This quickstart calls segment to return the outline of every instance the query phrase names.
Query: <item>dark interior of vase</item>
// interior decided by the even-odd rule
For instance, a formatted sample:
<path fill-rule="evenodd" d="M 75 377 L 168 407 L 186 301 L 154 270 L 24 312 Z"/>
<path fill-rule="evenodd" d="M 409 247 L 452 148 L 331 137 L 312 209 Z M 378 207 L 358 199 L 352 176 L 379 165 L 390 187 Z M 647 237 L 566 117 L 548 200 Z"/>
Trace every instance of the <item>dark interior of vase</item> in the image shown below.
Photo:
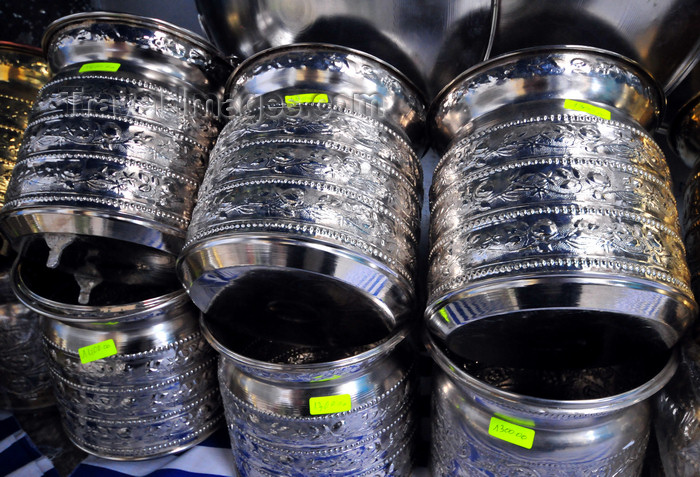
<path fill-rule="evenodd" d="M 122 241 L 100 237 L 96 238 L 76 235 L 74 239 L 64 247 L 54 266 L 46 266 L 51 251 L 42 237 L 26 241 L 20 255 L 20 265 L 17 272 L 25 287 L 39 297 L 67 305 L 109 306 L 137 302 L 165 295 L 181 288 L 175 273 L 175 257 L 148 247 Z"/>

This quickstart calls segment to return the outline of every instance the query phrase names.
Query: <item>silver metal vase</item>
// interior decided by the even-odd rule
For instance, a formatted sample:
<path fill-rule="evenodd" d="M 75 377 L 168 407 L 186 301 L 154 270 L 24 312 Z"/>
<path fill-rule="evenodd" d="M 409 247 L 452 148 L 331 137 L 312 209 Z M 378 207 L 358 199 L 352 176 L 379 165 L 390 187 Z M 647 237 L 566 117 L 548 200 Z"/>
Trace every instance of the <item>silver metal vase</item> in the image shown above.
<path fill-rule="evenodd" d="M 430 469 L 434 476 L 471 477 L 478 476 L 521 477 L 605 476 L 638 477 L 641 473 L 651 425 L 651 399 L 672 377 L 677 365 L 675 355 L 661 362 L 650 360 L 648 368 L 637 362 L 623 365 L 597 368 L 559 369 L 552 367 L 548 370 L 487 366 L 475 362 L 467 363 L 430 337 L 429 349 L 439 368 L 433 384 L 432 438 Z"/>
<path fill-rule="evenodd" d="M 96 249 L 101 239 L 112 239 L 140 245 L 165 254 L 177 255 L 183 243 L 197 189 L 203 176 L 209 151 L 219 131 L 218 111 L 225 81 L 233 67 L 212 45 L 196 35 L 166 22 L 120 13 L 92 12 L 67 16 L 51 24 L 44 35 L 43 46 L 54 78 L 42 88 L 32 111 L 2 212 L 2 228 L 18 251 L 25 237 L 42 237 L 53 251 L 49 266 L 60 267 L 63 250 L 79 236 L 89 237 Z"/>
<path fill-rule="evenodd" d="M 227 87 L 230 120 L 215 145 L 188 232 L 188 240 L 178 260 L 178 275 L 196 304 L 211 317 L 234 302 L 240 311 L 229 318 L 232 329 L 246 329 L 252 334 L 290 340 L 299 344 L 317 345 L 326 344 L 357 345 L 378 341 L 405 322 L 415 307 L 416 248 L 419 234 L 422 178 L 419 157 L 425 146 L 425 109 L 419 92 L 399 73 L 381 61 L 359 52 L 335 46 L 312 44 L 273 49 L 249 58 L 234 72 Z M 257 315 L 257 320 L 238 319 Z"/>
<path fill-rule="evenodd" d="M 427 319 L 430 329 L 454 351 L 481 360 L 499 339 L 523 343 L 521 332 L 544 343 L 550 335 L 568 334 L 566 338 L 548 340 L 552 345 L 566 347 L 581 342 L 582 353 L 603 338 L 632 344 L 627 347 L 664 349 L 673 346 L 698 311 L 693 297 L 670 174 L 663 153 L 647 131 L 658 125 L 664 97 L 652 78 L 636 64 L 613 53 L 582 47 L 554 47 L 525 50 L 496 58 L 465 72 L 442 91 L 432 106 L 431 123 L 435 145 L 443 155 L 435 171 L 432 185 Z"/>
<path fill-rule="evenodd" d="M 58 406 L 66 434 L 75 445 L 89 453 L 109 459 L 124 460 L 139 460 L 165 455 L 191 447 L 210 435 L 222 421 L 223 416 L 216 378 L 216 354 L 208 345 L 199 330 L 196 310 L 182 290 L 146 303 L 125 306 L 127 311 L 92 309 L 93 321 L 60 321 L 46 317 L 43 322 L 44 343 Z"/>
<path fill-rule="evenodd" d="M 416 422 L 413 407 L 413 385 L 412 358 L 405 342 L 405 329 L 375 345 L 356 348 L 306 347 L 292 346 L 267 340 L 231 336 L 216 328 L 210 328 L 203 322 L 203 332 L 220 353 L 219 379 L 237 472 L 242 477 L 282 475 L 287 477 L 340 476 L 370 476 L 409 475 L 412 468 L 412 448 Z"/>

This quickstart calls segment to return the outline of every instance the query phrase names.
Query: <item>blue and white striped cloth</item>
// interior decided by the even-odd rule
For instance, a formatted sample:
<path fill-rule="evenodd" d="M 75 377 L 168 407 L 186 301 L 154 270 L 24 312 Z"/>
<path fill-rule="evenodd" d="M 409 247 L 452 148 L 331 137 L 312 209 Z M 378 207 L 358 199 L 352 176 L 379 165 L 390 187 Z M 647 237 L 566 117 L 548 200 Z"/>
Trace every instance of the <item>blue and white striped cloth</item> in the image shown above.
<path fill-rule="evenodd" d="M 0 473 L 9 477 L 60 477 L 53 464 L 53 463 L 38 450 L 24 430 L 20 426 L 14 416 L 8 412 L 0 411 Z"/>
<path fill-rule="evenodd" d="M 196 446 L 178 454 L 163 457 L 149 460 L 133 462 L 122 462 L 103 459 L 91 456 L 82 461 L 69 477 L 232 477 L 236 476 L 233 457 L 227 432 L 225 426 L 208 438 Z"/>

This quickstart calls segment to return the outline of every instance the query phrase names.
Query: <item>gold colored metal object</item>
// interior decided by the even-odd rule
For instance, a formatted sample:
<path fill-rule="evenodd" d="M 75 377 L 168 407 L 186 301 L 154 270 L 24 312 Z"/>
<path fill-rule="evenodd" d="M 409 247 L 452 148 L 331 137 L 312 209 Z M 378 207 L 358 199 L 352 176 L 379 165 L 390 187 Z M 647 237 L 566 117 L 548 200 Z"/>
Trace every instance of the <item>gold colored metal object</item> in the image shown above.
<path fill-rule="evenodd" d="M 50 77 L 49 69 L 40 49 L 24 45 L 7 42 L 0 42 L 0 206 L 4 204 L 5 195 L 11 174 L 16 161 L 17 154 L 33 103 L 41 87 Z"/>

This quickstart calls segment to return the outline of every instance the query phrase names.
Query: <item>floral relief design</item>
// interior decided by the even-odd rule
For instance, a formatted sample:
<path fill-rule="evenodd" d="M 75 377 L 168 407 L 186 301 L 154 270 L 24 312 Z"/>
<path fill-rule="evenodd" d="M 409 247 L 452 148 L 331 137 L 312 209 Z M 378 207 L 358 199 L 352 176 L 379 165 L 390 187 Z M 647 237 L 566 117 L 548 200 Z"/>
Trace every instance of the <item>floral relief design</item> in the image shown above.
<path fill-rule="evenodd" d="M 501 165 L 505 159 L 556 158 L 563 159 L 591 157 L 621 162 L 636 166 L 670 184 L 670 172 L 660 148 L 644 132 L 603 122 L 592 122 L 576 117 L 569 117 L 567 121 L 547 120 L 527 120 L 520 123 L 512 123 L 477 132 L 456 143 L 445 155 L 435 173 L 436 177 L 450 177 L 454 174 L 463 174 Z"/>
<path fill-rule="evenodd" d="M 173 175 L 152 172 L 142 167 L 127 165 L 96 156 L 81 157 L 77 154 L 71 159 L 64 159 L 39 156 L 28 161 L 24 161 L 17 165 L 8 192 L 8 198 L 19 198 L 28 197 L 48 192 L 67 192 L 81 196 L 92 196 L 120 198 L 127 201 L 142 203 L 152 207 L 162 208 L 170 213 L 186 218 L 194 202 L 192 194 L 195 190 L 195 185 Z M 42 201 L 40 197 L 32 200 Z"/>
<path fill-rule="evenodd" d="M 431 294 L 456 292 L 466 285 L 495 276 L 519 276 L 524 273 L 548 273 L 572 270 L 582 273 L 580 264 L 595 256 L 593 261 L 584 267 L 624 276 L 635 276 L 665 283 L 686 291 L 689 280 L 675 200 L 672 194 L 669 169 L 659 148 L 645 132 L 618 122 L 562 115 L 501 124 L 476 131 L 455 143 L 445 154 L 436 168 L 431 193 L 431 245 L 429 275 Z"/>
<path fill-rule="evenodd" d="M 602 442 L 593 440 L 609 438 L 609 433 L 598 435 L 595 427 L 590 424 L 593 415 L 581 414 L 580 419 L 586 424 L 557 428 L 557 411 L 553 409 L 551 416 L 543 409 L 540 419 L 548 415 L 552 420 L 542 424 L 542 428 L 555 428 L 561 442 L 549 442 L 550 447 L 564 442 L 566 434 L 570 433 L 572 442 L 583 442 L 575 436 L 588 432 L 593 436 L 586 447 L 577 447 L 567 442 L 568 452 L 559 459 L 544 458 L 543 450 L 535 448 L 519 453 L 514 446 L 494 438 L 478 426 L 480 422 L 488 422 L 487 411 L 464 402 L 464 390 L 450 381 L 442 373 L 437 379 L 432 398 L 432 437 L 430 469 L 435 476 L 473 477 L 477 476 L 492 477 L 593 477 L 604 476 L 635 477 L 640 474 L 649 438 L 649 428 L 635 428 L 637 435 L 622 442 L 611 440 L 609 447 L 602 451 L 591 451 L 590 445 L 600 448 Z M 596 425 L 601 427 L 610 422 L 622 425 L 614 419 L 622 417 L 607 413 L 603 416 L 597 416 Z M 494 403 L 495 412 L 508 413 L 508 409 Z M 482 403 L 484 397 L 476 394 L 477 401 Z M 630 410 L 626 417 L 635 411 Z"/>
<path fill-rule="evenodd" d="M 227 149 L 241 142 L 269 139 L 270 137 L 281 138 L 299 138 L 312 139 L 321 142 L 330 140 L 386 161 L 401 171 L 415 184 L 420 184 L 421 173 L 419 160 L 408 142 L 391 129 L 377 121 L 373 121 L 331 109 L 324 102 L 303 107 L 304 115 L 292 116 L 264 108 L 251 114 L 234 116 L 224 128 L 211 155 L 211 163 L 219 161 L 219 154 L 225 154 L 224 160 L 228 157 L 225 153 Z"/>
<path fill-rule="evenodd" d="M 639 275 L 648 279 L 645 270 L 653 270 L 657 273 L 666 273 L 685 283 L 690 281 L 684 258 L 684 248 L 679 238 L 652 226 L 623 219 L 612 220 L 606 216 L 584 215 L 560 216 L 537 214 L 526 219 L 506 221 L 467 231 L 456 230 L 434 246 L 430 258 L 429 279 L 432 288 L 461 286 L 465 283 L 479 280 L 479 275 L 473 275 L 480 269 L 502 263 L 531 260 L 537 263 L 541 259 L 542 271 L 576 269 L 572 260 L 595 258 L 602 266 L 607 260 L 629 262 L 634 265 L 613 270 L 618 275 Z M 522 269 L 512 266 L 497 273 L 517 276 L 523 273 Z"/>
<path fill-rule="evenodd" d="M 262 184 L 249 184 L 241 183 L 227 191 L 222 191 L 202 202 L 198 203 L 193 212 L 192 224 L 188 233 L 190 237 L 216 225 L 239 223 L 243 225 L 267 220 L 264 230 L 279 230 L 279 225 L 287 223 L 304 228 L 300 230 L 290 228 L 287 233 L 305 236 L 316 227 L 328 228 L 331 232 L 321 240 L 331 240 L 355 248 L 353 244 L 341 239 L 339 233 L 352 237 L 359 243 L 368 243 L 376 247 L 389 257 L 408 267 L 412 267 L 417 242 L 408 225 L 398 218 L 390 216 L 390 211 L 378 209 L 375 203 L 343 195 L 342 190 L 325 189 L 322 183 L 318 188 L 308 186 L 302 187 L 277 182 Z M 252 232 L 261 231 L 259 227 Z"/>
<path fill-rule="evenodd" d="M 198 97 L 199 108 L 192 104 L 187 104 L 187 96 L 181 98 L 162 88 L 154 92 L 145 86 L 139 87 L 126 83 L 119 77 L 111 79 L 87 75 L 78 77 L 62 74 L 43 89 L 33 108 L 33 117 L 57 114 L 85 114 L 92 113 L 113 115 L 119 117 L 154 121 L 163 127 L 177 130 L 199 141 L 202 147 L 209 147 L 218 133 L 216 122 L 211 113 L 206 113 L 203 108 L 206 101 Z M 193 101 L 195 96 L 193 91 L 189 100 Z M 158 88 L 152 84 L 153 90 Z"/>

